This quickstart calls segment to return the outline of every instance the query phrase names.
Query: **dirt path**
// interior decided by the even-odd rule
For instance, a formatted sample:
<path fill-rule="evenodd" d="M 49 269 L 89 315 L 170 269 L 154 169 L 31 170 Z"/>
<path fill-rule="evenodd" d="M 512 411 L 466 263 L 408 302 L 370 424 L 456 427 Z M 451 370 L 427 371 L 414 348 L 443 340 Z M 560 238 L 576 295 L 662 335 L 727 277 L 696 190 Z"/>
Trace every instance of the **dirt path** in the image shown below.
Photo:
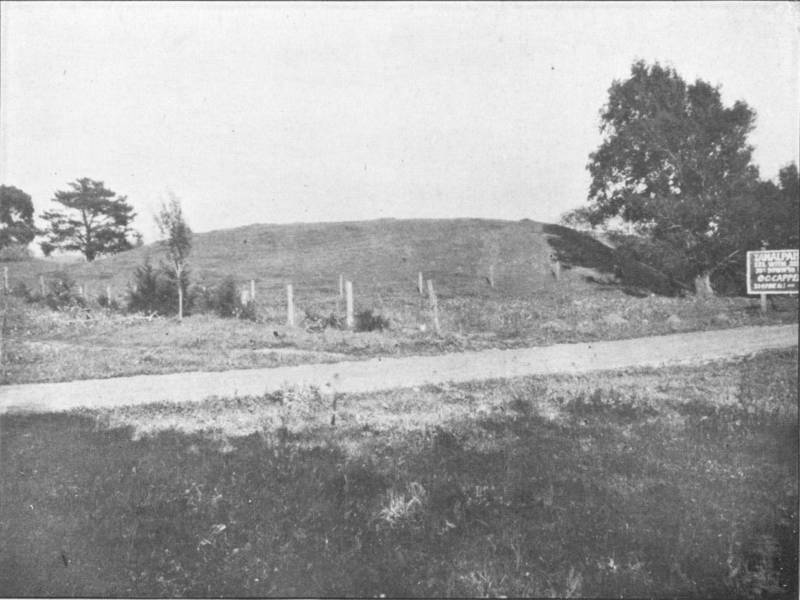
<path fill-rule="evenodd" d="M 78 407 L 108 407 L 161 402 L 186 402 L 199 401 L 210 396 L 259 395 L 276 390 L 287 384 L 318 386 L 324 392 L 356 393 L 433 384 L 561 373 L 574 373 L 635 367 L 690 364 L 745 355 L 765 350 L 791 347 L 798 345 L 798 325 L 763 326 L 647 337 L 616 341 L 570 344 L 507 350 L 492 350 L 420 357 L 378 358 L 366 361 L 300 365 L 289 367 L 137 376 L 55 383 L 15 385 L 0 387 L 0 413 L 12 410 L 27 410 L 40 412 L 63 411 Z"/>

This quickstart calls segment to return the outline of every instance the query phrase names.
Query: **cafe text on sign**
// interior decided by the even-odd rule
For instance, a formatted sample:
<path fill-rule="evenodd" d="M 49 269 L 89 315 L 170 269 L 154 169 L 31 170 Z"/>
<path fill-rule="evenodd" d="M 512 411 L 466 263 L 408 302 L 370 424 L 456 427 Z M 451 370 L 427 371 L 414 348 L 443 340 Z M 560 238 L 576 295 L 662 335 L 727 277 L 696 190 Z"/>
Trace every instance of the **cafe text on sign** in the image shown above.
<path fill-rule="evenodd" d="M 787 250 L 771 250 L 751 251 L 747 252 L 747 294 L 785 294 L 798 293 L 798 283 L 800 276 L 798 265 L 799 252 L 796 248 Z"/>

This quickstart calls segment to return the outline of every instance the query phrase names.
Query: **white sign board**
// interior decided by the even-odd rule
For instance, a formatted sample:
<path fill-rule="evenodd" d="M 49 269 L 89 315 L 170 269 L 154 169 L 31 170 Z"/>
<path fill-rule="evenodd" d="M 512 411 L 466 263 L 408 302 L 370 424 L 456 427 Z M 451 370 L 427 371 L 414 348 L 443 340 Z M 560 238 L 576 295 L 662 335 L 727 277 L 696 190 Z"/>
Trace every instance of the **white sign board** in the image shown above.
<path fill-rule="evenodd" d="M 798 268 L 798 260 L 800 252 L 796 249 L 772 250 L 751 251 L 747 252 L 747 294 L 787 294 L 798 293 L 798 281 L 800 277 L 800 272 Z"/>

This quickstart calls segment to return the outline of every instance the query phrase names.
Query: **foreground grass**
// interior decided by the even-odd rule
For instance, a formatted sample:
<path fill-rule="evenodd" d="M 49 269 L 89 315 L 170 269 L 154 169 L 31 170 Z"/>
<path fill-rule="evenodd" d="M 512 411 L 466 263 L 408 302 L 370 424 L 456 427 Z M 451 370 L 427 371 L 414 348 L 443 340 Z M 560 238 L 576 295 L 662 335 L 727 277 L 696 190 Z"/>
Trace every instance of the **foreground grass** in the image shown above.
<path fill-rule="evenodd" d="M 127 410 L 64 415 L 7 415 L 0 417 L 0 588 L 7 595 L 187 596 L 378 596 L 572 596 L 796 597 L 797 590 L 797 350 L 769 353 L 735 363 L 577 377 L 542 378 L 341 398 L 335 426 L 330 425 L 331 407 L 312 394 L 289 393 L 269 398 L 210 401 L 194 407 L 150 406 Z M 242 436 L 213 426 L 227 412 L 230 421 L 257 422 L 259 430 Z M 183 431 L 163 428 L 176 415 L 183 419 Z M 202 412 L 214 418 L 191 423 Z"/>

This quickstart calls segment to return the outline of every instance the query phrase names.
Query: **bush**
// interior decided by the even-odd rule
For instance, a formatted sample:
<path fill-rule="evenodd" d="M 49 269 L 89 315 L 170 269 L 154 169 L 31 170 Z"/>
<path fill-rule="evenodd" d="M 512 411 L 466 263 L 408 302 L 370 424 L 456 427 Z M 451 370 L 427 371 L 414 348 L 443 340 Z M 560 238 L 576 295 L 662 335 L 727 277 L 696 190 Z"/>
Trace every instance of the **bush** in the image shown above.
<path fill-rule="evenodd" d="M 374 314 L 370 308 L 359 312 L 355 315 L 355 330 L 361 332 L 389 329 L 390 325 L 390 320 L 378 314 Z"/>
<path fill-rule="evenodd" d="M 240 292 L 235 280 L 229 276 L 222 281 L 215 289 L 203 290 L 201 297 L 201 305 L 203 310 L 213 312 L 223 318 L 237 318 L 255 321 L 257 317 L 256 304 L 251 300 L 246 303 L 242 302 Z"/>
<path fill-rule="evenodd" d="M 215 292 L 212 296 L 212 302 L 210 308 L 221 317 L 226 318 L 238 317 L 242 311 L 241 297 L 235 281 L 232 277 L 226 277 L 223 281 L 217 288 Z"/>
<path fill-rule="evenodd" d="M 327 328 L 339 329 L 343 329 L 345 326 L 344 320 L 337 316 L 335 313 L 331 312 L 328 316 L 324 316 L 307 309 L 305 313 L 306 330 L 310 332 L 319 332 L 323 331 Z"/>
<path fill-rule="evenodd" d="M 101 293 L 101 294 L 97 296 L 97 303 L 100 307 L 108 309 L 113 311 L 117 311 L 121 308 L 117 300 L 108 297 L 105 293 Z"/>
<path fill-rule="evenodd" d="M 251 321 L 257 321 L 257 315 L 256 306 L 254 301 L 251 300 L 246 303 L 242 305 L 242 308 L 238 318 Z"/>
<path fill-rule="evenodd" d="M 26 302 L 30 303 L 35 301 L 34 295 L 24 282 L 19 281 L 10 290 L 10 294 L 25 301 Z"/>
<path fill-rule="evenodd" d="M 50 308 L 54 310 L 60 310 L 71 307 L 84 307 L 86 303 L 82 297 L 74 292 L 75 283 L 67 273 L 63 272 L 58 272 L 54 274 L 54 278 L 48 281 L 48 286 L 47 293 L 44 299 L 45 304 Z"/>
<path fill-rule="evenodd" d="M 30 260 L 32 257 L 30 250 L 26 245 L 17 244 L 13 244 L 0 249 L 0 262 L 10 262 Z"/>
<path fill-rule="evenodd" d="M 178 281 L 173 269 L 163 264 L 157 269 L 151 264 L 148 257 L 141 266 L 137 267 L 134 273 L 132 285 L 129 286 L 127 304 L 127 310 L 131 312 L 152 313 L 163 315 L 172 315 L 178 313 Z M 189 270 L 184 270 L 181 277 L 181 284 L 184 290 L 184 314 L 190 314 L 195 298 L 189 287 Z"/>

